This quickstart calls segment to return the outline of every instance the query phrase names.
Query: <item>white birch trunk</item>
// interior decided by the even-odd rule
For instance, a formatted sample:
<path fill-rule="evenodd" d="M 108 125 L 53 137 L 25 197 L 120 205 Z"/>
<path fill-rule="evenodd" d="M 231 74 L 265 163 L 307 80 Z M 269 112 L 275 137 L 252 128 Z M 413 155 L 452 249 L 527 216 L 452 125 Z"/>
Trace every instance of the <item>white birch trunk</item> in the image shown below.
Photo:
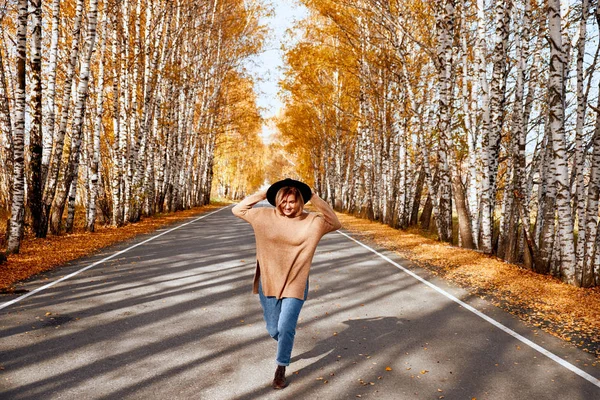
<path fill-rule="evenodd" d="M 451 90 L 453 39 L 454 31 L 455 7 L 454 0 L 446 0 L 438 9 L 436 17 L 437 38 L 438 42 L 437 53 L 439 64 L 438 74 L 439 86 L 439 119 L 438 123 L 439 145 L 438 150 L 439 202 L 439 213 L 436 217 L 437 227 L 439 239 L 446 242 L 452 242 L 452 172 L 450 168 L 450 156 L 449 152 L 453 151 L 451 135 Z"/>
<path fill-rule="evenodd" d="M 153 22 L 152 2 L 146 6 L 146 25 L 144 31 L 146 36 L 144 41 L 145 51 L 145 59 L 142 82 L 143 87 L 141 91 L 144 100 L 142 106 L 141 123 L 139 124 L 140 152 L 136 158 L 135 169 L 133 173 L 134 202 L 134 208 L 131 213 L 130 220 L 138 220 L 141 215 L 144 199 L 142 199 L 142 193 L 147 191 L 145 188 L 147 183 L 145 171 L 148 170 L 147 150 L 152 116 L 155 106 L 154 95 L 157 86 L 160 82 L 160 70 L 157 70 L 157 65 L 162 52 L 163 40 L 163 36 L 162 31 L 164 18 L 161 18 L 156 29 L 157 33 L 154 45 L 152 43 L 152 37 L 150 34 L 152 20 Z M 145 193 L 143 198 L 148 198 L 149 194 Z"/>
<path fill-rule="evenodd" d="M 568 174 L 568 170 L 564 126 L 564 61 L 564 53 L 562 43 L 560 5 L 560 0 L 548 0 L 548 15 L 550 46 L 549 113 L 549 121 L 552 138 L 553 160 L 556 166 L 555 183 L 557 187 L 557 194 L 556 201 L 557 207 L 559 235 L 561 255 L 560 259 L 563 278 L 565 282 L 572 284 L 580 284 L 580 277 L 575 277 L 575 256 L 573 224 Z"/>
<path fill-rule="evenodd" d="M 598 229 L 598 209 L 600 193 L 600 113 L 598 109 L 596 117 L 596 122 L 592 145 L 594 149 L 591 160 L 591 167 L 587 194 L 585 224 L 585 244 L 583 252 L 583 261 L 582 272 L 584 277 L 592 276 L 592 282 L 586 281 L 583 282 L 585 286 L 597 285 L 600 284 L 600 270 L 594 255 L 600 253 L 597 243 Z M 584 229 L 580 226 L 580 234 Z"/>
<path fill-rule="evenodd" d="M 67 217 L 65 223 L 65 233 L 72 233 L 74 229 L 75 209 L 77 193 L 79 168 L 79 163 L 75 168 L 74 175 L 75 177 L 72 181 L 70 187 L 68 191 L 67 202 Z"/>
<path fill-rule="evenodd" d="M 119 18 L 116 10 L 112 16 L 113 33 L 111 50 L 113 62 L 112 79 L 113 80 L 112 89 L 113 106 L 112 111 L 113 133 L 113 140 L 111 157 L 113 161 L 111 184 L 112 212 L 111 224 L 117 227 L 122 225 L 123 221 L 123 211 L 121 185 L 122 179 L 122 170 L 123 170 L 121 145 L 123 132 L 122 134 L 120 130 L 121 125 L 120 118 L 121 92 L 120 88 L 121 54 L 121 49 L 119 33 L 120 29 Z"/>
<path fill-rule="evenodd" d="M 13 172 L 13 127 L 11 115 L 10 98 L 9 90 L 6 78 L 4 61 L 2 48 L 0 50 L 0 130 L 4 135 L 0 136 L 1 144 L 0 150 L 2 153 L 1 161 L 3 166 L 1 180 L 3 183 L 2 189 L 6 195 L 4 207 L 7 209 L 11 208 Z M 10 226 L 9 222 L 6 226 Z"/>
<path fill-rule="evenodd" d="M 42 62 L 42 0 L 29 0 L 33 8 L 31 13 L 32 19 L 31 42 L 31 101 L 32 113 L 31 128 L 29 134 L 29 163 L 27 203 L 29 207 L 31 220 L 31 226 L 37 237 L 44 237 L 45 229 L 42 229 L 42 193 L 43 189 L 42 172 Z"/>
<path fill-rule="evenodd" d="M 155 184 L 155 157 L 156 159 L 155 150 L 156 146 L 155 144 L 156 138 L 153 136 L 149 138 L 147 154 L 148 159 L 146 164 L 146 168 L 144 172 L 144 187 L 146 191 L 146 198 L 144 206 L 144 215 L 149 216 L 155 213 L 155 195 L 156 189 Z M 153 128 L 150 132 L 154 132 Z"/>
<path fill-rule="evenodd" d="M 79 47 L 84 0 L 78 0 L 76 6 L 75 18 L 72 33 L 72 41 L 66 75 L 64 83 L 64 92 L 62 102 L 62 107 L 59 127 L 54 140 L 54 145 L 49 167 L 47 179 L 43 196 L 43 216 L 42 225 L 44 236 L 47 232 L 48 226 L 50 219 L 50 214 L 51 206 L 55 198 L 58 181 L 59 172 L 61 168 L 65 133 L 66 133 L 71 102 L 73 77 L 75 72 L 79 51 Z"/>
<path fill-rule="evenodd" d="M 45 183 L 47 179 L 49 165 L 54 139 L 56 112 L 55 100 L 56 98 L 56 80 L 58 57 L 60 14 L 60 0 L 52 0 L 52 12 L 51 19 L 52 23 L 51 34 L 51 39 L 49 53 L 47 97 L 48 101 L 47 110 L 45 117 L 47 121 L 47 131 L 43 137 L 42 168 L 42 181 Z"/>
<path fill-rule="evenodd" d="M 536 272 L 547 274 L 550 270 L 550 263 L 554 246 L 556 188 L 552 181 L 555 174 L 555 163 L 552 162 L 552 137 L 550 133 L 549 123 L 546 121 L 544 137 L 541 151 L 542 155 L 539 165 L 539 171 L 540 183 L 538 189 L 538 197 L 537 201 L 538 213 L 535 229 L 535 236 L 539 238 L 540 259 L 536 266 Z"/>
<path fill-rule="evenodd" d="M 138 95 L 139 91 L 144 92 L 144 87 L 139 87 L 140 81 L 139 77 L 140 63 L 148 61 L 140 58 L 142 42 L 141 37 L 142 34 L 140 26 L 141 10 L 141 0 L 135 0 L 135 6 L 133 30 L 130 34 L 134 37 L 133 44 L 133 67 L 131 83 L 131 106 L 129 118 L 129 129 L 131 133 L 132 145 L 128 156 L 129 160 L 127 164 L 127 173 L 128 181 L 131 182 L 130 201 L 127 203 L 129 208 L 126 216 L 130 222 L 134 222 L 138 221 L 141 215 L 140 192 L 141 175 L 136 174 L 138 162 L 141 162 L 143 158 L 140 152 L 144 134 L 140 125 L 144 122 L 140 120 Z"/>
<path fill-rule="evenodd" d="M 497 176 L 501 134 L 503 124 L 506 80 L 506 64 L 511 6 L 508 1 L 504 0 L 496 2 L 496 27 L 494 53 L 493 55 L 494 61 L 489 100 L 490 124 L 484 140 L 483 161 L 484 174 L 482 188 L 481 207 L 482 219 L 480 249 L 485 253 L 491 254 L 493 250 L 492 244 L 494 223 L 495 201 L 497 186 Z"/>
<path fill-rule="evenodd" d="M 477 159 L 476 154 L 478 151 L 478 131 L 477 126 L 476 99 L 479 90 L 479 81 L 473 75 L 469 68 L 469 57 L 470 53 L 467 41 L 468 37 L 468 31 L 464 26 L 461 34 L 462 62 L 462 88 L 463 116 L 465 123 L 466 142 L 468 147 L 468 161 L 466 178 L 465 200 L 465 207 L 467 214 L 467 221 L 464 222 L 469 224 L 471 247 L 476 248 L 477 232 L 473 231 L 477 224 L 473 221 L 472 217 L 477 206 L 477 200 L 478 196 L 477 189 Z M 460 17 L 462 21 L 466 20 L 465 4 L 461 4 L 461 12 Z M 474 50 L 474 54 L 476 63 L 479 56 L 477 45 Z M 472 96 L 474 92 L 476 96 Z"/>
<path fill-rule="evenodd" d="M 23 233 L 24 223 L 25 178 L 24 171 L 25 164 L 24 155 L 24 142 L 26 95 L 27 27 L 28 0 L 19 0 L 18 5 L 17 48 L 17 75 L 16 73 L 17 84 L 15 92 L 15 112 L 13 154 L 14 165 L 13 176 L 13 192 L 11 208 L 10 230 L 7 245 L 7 254 L 18 253 L 20 249 L 21 239 Z"/>
<path fill-rule="evenodd" d="M 69 194 L 72 182 L 77 179 L 79 165 L 80 151 L 86 106 L 89 90 L 89 80 L 91 59 L 95 49 L 98 6 L 98 0 L 91 0 L 89 4 L 88 18 L 88 22 L 85 57 L 81 64 L 79 76 L 79 83 L 77 91 L 77 102 L 75 106 L 72 125 L 71 146 L 69 157 L 69 161 L 66 168 L 60 193 L 56 197 L 54 203 L 54 209 L 52 215 L 52 221 L 51 229 L 56 233 L 60 231 L 61 220 L 64 209 L 66 199 Z"/>
<path fill-rule="evenodd" d="M 120 154 L 122 170 L 121 197 L 123 212 L 123 220 L 126 220 L 129 214 L 130 201 L 131 197 L 131 169 L 129 155 L 132 151 L 131 147 L 133 142 L 132 137 L 133 133 L 130 128 L 130 119 L 135 117 L 132 113 L 131 103 L 132 93 L 135 87 L 135 83 L 131 82 L 129 69 L 130 57 L 130 42 L 131 32 L 130 28 L 131 12 L 130 0 L 123 0 L 120 5 L 122 16 L 122 38 L 123 42 L 121 62 L 121 68 L 119 77 L 120 81 L 121 94 L 120 101 L 120 116 L 119 120 L 120 124 Z"/>
<path fill-rule="evenodd" d="M 584 89 L 584 69 L 585 47 L 587 35 L 587 20 L 589 16 L 589 0 L 582 0 L 581 6 L 582 11 L 579 29 L 579 37 L 577 43 L 577 61 L 576 65 L 577 87 L 577 115 L 575 131 L 575 154 L 572 171 L 575 175 L 575 182 L 576 180 L 574 205 L 576 209 L 577 223 L 578 229 L 576 255 L 576 265 L 575 272 L 576 276 L 580 276 L 582 286 L 589 287 L 593 282 L 593 274 L 583 275 L 584 270 L 586 223 L 585 219 L 586 215 L 585 186 L 584 179 L 585 171 L 583 137 L 583 133 L 586 113 L 587 99 Z"/>
<path fill-rule="evenodd" d="M 482 167 L 482 171 L 477 171 L 475 165 L 474 154 L 470 161 L 471 169 L 471 173 L 476 176 L 474 188 L 470 193 L 469 199 L 474 211 L 471 216 L 474 218 L 473 225 L 474 240 L 480 250 L 484 248 L 480 241 L 482 228 L 484 224 L 488 224 L 487 219 L 485 223 L 483 222 L 482 213 L 483 206 L 489 204 L 490 191 L 487 168 L 490 155 L 486 146 L 482 145 L 482 139 L 487 140 L 489 135 L 490 123 L 490 113 L 489 88 L 487 74 L 487 48 L 484 7 L 484 0 L 477 0 L 477 9 L 476 54 L 475 58 L 476 64 L 478 86 L 481 91 L 481 97 L 478 105 L 481 109 L 481 121 L 479 125 L 478 137 L 471 139 L 471 146 L 475 149 L 479 148 L 481 153 L 480 162 Z M 485 226 L 486 232 L 490 227 Z"/>
<path fill-rule="evenodd" d="M 86 229 L 91 232 L 95 232 L 96 210 L 96 200 L 98 196 L 99 165 L 100 159 L 100 134 L 102 130 L 102 118 L 104 111 L 104 82 L 105 60 L 107 25 L 107 20 L 106 11 L 104 11 L 101 18 L 101 29 L 102 33 L 100 37 L 99 49 L 99 62 L 97 82 L 97 92 L 95 120 L 92 139 L 90 144 L 88 154 L 90 158 L 89 169 L 89 193 L 87 209 Z"/>
<path fill-rule="evenodd" d="M 541 86 L 540 69 L 539 68 L 542 50 L 546 42 L 545 36 L 546 28 L 546 17 L 543 12 L 539 17 L 537 37 L 536 45 L 533 50 L 532 61 L 529 70 L 528 89 L 523 110 L 523 134 L 521 138 L 524 142 L 519 141 L 519 157 L 523 157 L 520 161 L 525 161 L 524 155 L 526 147 L 527 133 L 529 128 L 531 116 L 537 90 Z M 519 211 L 522 223 L 529 231 L 531 225 L 530 204 L 530 200 L 533 184 L 533 178 L 534 174 L 537 169 L 534 158 L 529 168 L 531 173 L 527 174 L 521 162 L 518 167 L 520 171 L 522 195 L 519 199 Z M 537 270 L 541 270 L 539 247 L 539 231 L 534 234 L 529 234 L 528 247 L 537 254 L 530 254 L 530 256 L 535 256 L 531 263 Z M 536 147 L 534 154 L 545 153 Z M 538 210 L 538 221 L 542 219 Z M 524 230 L 524 234 L 530 233 Z"/>
<path fill-rule="evenodd" d="M 518 258 L 517 252 L 518 248 L 519 231 L 517 228 L 519 212 L 515 200 L 515 190 L 519 197 L 523 195 L 522 180 L 525 170 L 525 144 L 526 128 L 523 123 L 523 106 L 526 65 L 529 51 L 530 25 L 530 15 L 531 9 L 529 0 L 525 0 L 524 8 L 519 30 L 516 33 L 516 50 L 517 66 L 511 130 L 511 157 L 509 161 L 512 176 L 508 181 L 505 191 L 504 217 L 500 235 L 499 256 L 509 262 L 514 263 Z"/>

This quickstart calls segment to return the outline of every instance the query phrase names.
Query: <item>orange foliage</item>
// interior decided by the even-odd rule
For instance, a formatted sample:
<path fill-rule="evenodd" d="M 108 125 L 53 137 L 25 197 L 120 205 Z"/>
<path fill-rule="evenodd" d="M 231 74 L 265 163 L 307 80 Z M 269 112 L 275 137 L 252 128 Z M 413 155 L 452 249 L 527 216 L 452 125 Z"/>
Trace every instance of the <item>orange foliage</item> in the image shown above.
<path fill-rule="evenodd" d="M 257 190 L 264 181 L 264 161 L 265 147 L 259 136 L 263 121 L 258 110 L 252 81 L 235 73 L 230 73 L 225 84 L 225 101 L 229 106 L 222 119 L 224 130 L 219 136 L 216 145 L 215 154 L 213 188 L 219 196 L 237 198 Z"/>

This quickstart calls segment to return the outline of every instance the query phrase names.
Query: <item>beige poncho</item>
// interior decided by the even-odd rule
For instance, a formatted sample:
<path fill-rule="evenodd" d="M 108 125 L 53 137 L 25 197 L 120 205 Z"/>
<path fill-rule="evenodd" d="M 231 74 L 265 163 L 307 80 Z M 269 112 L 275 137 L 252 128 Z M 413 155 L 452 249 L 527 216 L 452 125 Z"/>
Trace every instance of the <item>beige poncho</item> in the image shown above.
<path fill-rule="evenodd" d="M 300 216 L 291 218 L 283 215 L 275 208 L 269 207 L 251 208 L 262 199 L 259 195 L 252 195 L 245 199 L 233 208 L 232 213 L 250 223 L 254 229 L 256 241 L 257 262 L 253 288 L 253 293 L 258 293 L 258 283 L 261 279 L 263 293 L 267 296 L 274 296 L 278 298 L 289 297 L 303 299 L 312 259 L 319 241 L 324 234 L 340 228 L 339 222 L 333 211 L 327 210 L 329 206 L 321 198 L 315 198 L 313 203 L 323 214 L 303 212 Z"/>

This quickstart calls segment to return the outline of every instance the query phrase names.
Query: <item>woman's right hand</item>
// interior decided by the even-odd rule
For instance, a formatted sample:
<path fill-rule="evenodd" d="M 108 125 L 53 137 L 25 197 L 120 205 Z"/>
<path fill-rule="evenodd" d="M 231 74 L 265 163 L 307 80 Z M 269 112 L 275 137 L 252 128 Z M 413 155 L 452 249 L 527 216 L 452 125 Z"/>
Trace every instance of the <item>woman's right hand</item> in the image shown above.
<path fill-rule="evenodd" d="M 262 200 L 266 199 L 267 197 L 267 191 L 266 189 L 264 190 L 259 191 L 255 194 L 258 195 L 259 195 Z"/>

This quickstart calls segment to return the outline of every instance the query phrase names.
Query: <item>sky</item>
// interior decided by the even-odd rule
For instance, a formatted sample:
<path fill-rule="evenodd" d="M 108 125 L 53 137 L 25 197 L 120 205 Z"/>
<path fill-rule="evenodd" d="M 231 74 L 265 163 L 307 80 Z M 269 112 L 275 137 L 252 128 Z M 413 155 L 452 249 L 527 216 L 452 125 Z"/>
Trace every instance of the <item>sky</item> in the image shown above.
<path fill-rule="evenodd" d="M 292 28 L 295 22 L 305 18 L 308 12 L 305 7 L 294 0 L 273 0 L 274 15 L 262 21 L 269 26 L 271 32 L 266 44 L 264 51 L 251 59 L 247 66 L 248 71 L 255 77 L 255 90 L 257 94 L 257 102 L 263 118 L 267 119 L 276 115 L 283 105 L 278 96 L 279 87 L 278 83 L 283 75 L 283 54 L 281 47 L 283 43 L 289 44 L 292 37 L 285 31 Z M 274 129 L 266 123 L 263 127 L 261 135 L 264 142 L 269 142 L 269 138 Z"/>

